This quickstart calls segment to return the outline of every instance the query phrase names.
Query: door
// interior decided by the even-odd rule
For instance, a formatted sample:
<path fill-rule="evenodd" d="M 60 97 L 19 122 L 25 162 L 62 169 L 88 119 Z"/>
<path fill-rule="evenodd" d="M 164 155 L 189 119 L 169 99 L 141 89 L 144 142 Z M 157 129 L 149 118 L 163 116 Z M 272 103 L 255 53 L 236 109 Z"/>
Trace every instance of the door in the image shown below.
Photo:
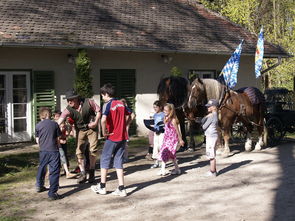
<path fill-rule="evenodd" d="M 5 72 L 0 72 L 0 143 L 6 143 L 28 141 L 31 139 L 31 124 L 30 83 L 30 72 L 20 71 L 10 72 L 9 70 Z"/>
<path fill-rule="evenodd" d="M 100 85 L 102 86 L 107 83 L 111 83 L 115 88 L 115 93 L 116 91 L 115 97 L 120 99 L 122 98 L 126 99 L 129 108 L 131 108 L 135 113 L 135 109 L 136 83 L 136 73 L 135 69 L 102 69 L 100 73 Z M 132 135 L 136 134 L 136 124 L 134 120 L 130 125 L 129 134 Z"/>

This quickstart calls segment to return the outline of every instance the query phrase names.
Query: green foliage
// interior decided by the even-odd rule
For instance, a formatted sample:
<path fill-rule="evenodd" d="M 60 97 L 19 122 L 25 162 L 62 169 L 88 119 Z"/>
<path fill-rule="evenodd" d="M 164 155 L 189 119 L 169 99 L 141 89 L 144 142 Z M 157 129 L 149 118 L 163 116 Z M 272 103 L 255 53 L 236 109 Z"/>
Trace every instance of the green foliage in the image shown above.
<path fill-rule="evenodd" d="M 91 63 L 86 51 L 87 50 L 82 49 L 78 51 L 78 55 L 75 61 L 75 66 L 76 76 L 74 86 L 78 94 L 82 97 L 86 98 L 90 98 L 93 96 L 92 83 L 92 78 L 90 74 L 91 70 Z"/>
<path fill-rule="evenodd" d="M 175 66 L 171 68 L 170 73 L 171 71 L 171 76 L 179 77 L 183 76 L 183 74 L 181 70 Z"/>
<path fill-rule="evenodd" d="M 266 40 L 270 42 L 281 46 L 289 53 L 294 55 L 295 47 L 295 4 L 294 0 L 217 0 L 213 1 L 205 0 L 199 0 L 206 7 L 221 14 L 222 15 L 227 17 L 232 21 L 246 28 L 250 31 L 258 34 L 262 25 L 264 28 L 264 35 Z M 285 87 L 289 89 L 293 89 L 293 81 L 295 66 L 295 58 L 288 58 L 283 60 L 282 64 L 274 69 L 266 73 L 269 77 L 269 87 Z M 271 66 L 278 61 L 275 59 L 264 59 L 264 63 L 263 70 Z"/>

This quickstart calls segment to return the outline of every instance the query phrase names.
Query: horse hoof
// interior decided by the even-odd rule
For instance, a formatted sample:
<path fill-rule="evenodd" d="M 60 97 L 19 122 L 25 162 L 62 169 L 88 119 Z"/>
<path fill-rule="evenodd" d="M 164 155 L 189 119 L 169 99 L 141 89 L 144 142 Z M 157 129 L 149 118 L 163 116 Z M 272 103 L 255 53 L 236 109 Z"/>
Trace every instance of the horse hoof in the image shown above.
<path fill-rule="evenodd" d="M 224 158 L 229 157 L 230 153 L 229 151 L 223 151 L 221 154 L 222 157 Z"/>
<path fill-rule="evenodd" d="M 255 146 L 254 152 L 255 151 L 260 151 L 262 148 L 260 144 L 258 142 Z"/>
<path fill-rule="evenodd" d="M 245 150 L 246 152 L 250 152 L 252 147 L 252 144 L 251 146 L 249 145 L 245 145 Z"/>

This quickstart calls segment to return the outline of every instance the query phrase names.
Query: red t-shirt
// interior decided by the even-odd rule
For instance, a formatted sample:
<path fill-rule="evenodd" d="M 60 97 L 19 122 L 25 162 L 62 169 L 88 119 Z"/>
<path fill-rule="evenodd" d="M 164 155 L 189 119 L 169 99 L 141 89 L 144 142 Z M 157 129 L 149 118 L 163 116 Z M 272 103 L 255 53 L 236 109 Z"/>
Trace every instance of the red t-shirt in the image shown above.
<path fill-rule="evenodd" d="M 110 101 L 105 104 L 105 108 L 103 108 L 103 115 L 106 115 L 106 127 L 109 133 L 114 133 L 107 138 L 110 140 L 116 142 L 122 141 L 128 139 L 128 137 L 126 129 L 126 115 L 130 115 L 131 114 L 130 110 L 126 108 L 124 104 L 119 100 L 113 99 L 110 100 Z"/>

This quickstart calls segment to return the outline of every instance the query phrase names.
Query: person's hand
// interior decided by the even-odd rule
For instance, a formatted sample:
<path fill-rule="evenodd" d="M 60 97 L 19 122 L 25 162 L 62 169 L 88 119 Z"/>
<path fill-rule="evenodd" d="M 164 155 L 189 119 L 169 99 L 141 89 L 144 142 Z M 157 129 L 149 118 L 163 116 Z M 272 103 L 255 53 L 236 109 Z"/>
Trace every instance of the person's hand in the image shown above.
<path fill-rule="evenodd" d="M 107 131 L 103 131 L 102 133 L 104 138 L 106 138 L 114 134 L 115 133 L 108 133 Z"/>
<path fill-rule="evenodd" d="M 182 147 L 186 144 L 185 143 L 181 138 L 179 141 L 180 146 Z"/>
<path fill-rule="evenodd" d="M 95 122 L 91 122 L 88 124 L 88 128 L 93 129 L 97 127 L 97 124 Z"/>

